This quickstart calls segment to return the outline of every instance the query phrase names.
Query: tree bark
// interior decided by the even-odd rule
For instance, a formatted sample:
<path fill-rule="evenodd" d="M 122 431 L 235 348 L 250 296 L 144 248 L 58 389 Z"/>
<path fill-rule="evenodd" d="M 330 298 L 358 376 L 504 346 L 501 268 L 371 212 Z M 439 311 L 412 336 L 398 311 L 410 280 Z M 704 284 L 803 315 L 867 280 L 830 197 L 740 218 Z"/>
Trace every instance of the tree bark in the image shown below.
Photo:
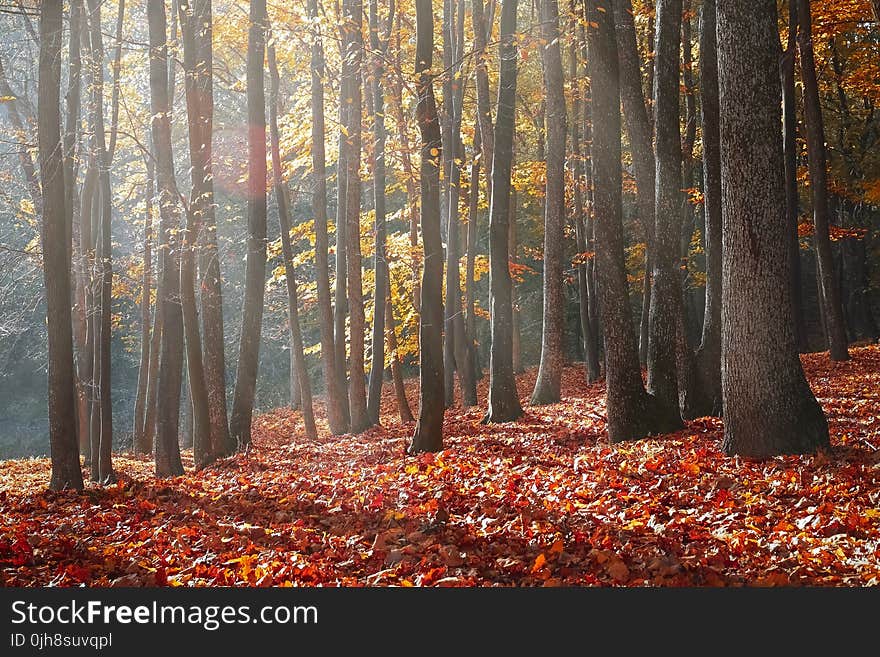
<path fill-rule="evenodd" d="M 608 0 L 586 0 L 586 13 L 589 56 L 588 73 L 591 81 L 593 126 L 592 137 L 593 180 L 596 241 L 595 256 L 598 277 L 599 309 L 605 334 L 606 387 L 607 391 L 607 431 L 610 442 L 639 439 L 659 429 L 652 407 L 652 399 L 645 391 L 642 381 L 628 295 L 623 247 L 620 124 L 620 94 L 618 64 L 614 31 Z"/>
<path fill-rule="evenodd" d="M 723 225 L 722 385 L 724 405 L 724 450 L 726 454 L 761 458 L 786 453 L 808 453 L 829 445 L 826 420 L 806 381 L 797 352 L 792 326 L 791 301 L 787 285 L 790 266 L 785 247 L 785 207 L 778 66 L 780 51 L 774 0 L 726 0 L 718 4 L 718 41 L 721 181 Z"/>
<path fill-rule="evenodd" d="M 680 416 L 676 358 L 677 316 L 682 312 L 678 260 L 681 208 L 681 147 L 679 119 L 679 50 L 681 26 L 681 0 L 657 0 L 657 32 L 655 44 L 654 107 L 656 146 L 656 174 L 655 223 L 652 260 L 653 268 L 649 329 L 647 390 L 657 401 L 656 411 L 661 414 L 661 424 L 670 431 L 683 426 Z"/>
<path fill-rule="evenodd" d="M 398 347 L 390 286 L 389 287 L 385 307 L 386 321 L 385 321 L 388 343 L 388 349 L 391 359 L 390 367 L 394 386 L 396 402 L 400 419 L 404 423 L 414 422 L 414 418 L 406 396 L 405 386 L 401 370 L 400 361 L 397 351 Z"/>
<path fill-rule="evenodd" d="M 84 489 L 77 440 L 71 306 L 70 267 L 70 245 L 67 237 L 65 204 L 64 163 L 59 109 L 60 105 L 62 25 L 62 0 L 44 0 L 40 10 L 40 39 L 38 101 L 38 132 L 41 185 L 46 202 L 42 218 L 41 234 L 47 309 L 48 355 L 48 403 L 51 476 L 49 485 L 52 490 Z"/>
<path fill-rule="evenodd" d="M 135 402 L 132 438 L 132 449 L 134 453 L 145 453 L 142 449 L 144 441 L 144 426 L 151 351 L 150 326 L 151 322 L 152 272 L 153 210 L 154 182 L 154 167 L 152 159 L 148 156 L 146 160 L 147 175 L 146 180 L 145 199 L 146 205 L 143 250 L 143 268 L 141 294 L 141 348 Z"/>
<path fill-rule="evenodd" d="M 475 268 L 479 194 L 481 161 L 483 157 L 479 120 L 477 120 L 474 131 L 473 159 L 471 163 L 470 172 L 468 221 L 466 239 L 466 267 L 465 300 L 466 320 L 465 324 L 467 345 L 473 365 L 474 381 L 482 377 L 479 355 L 476 346 L 476 326 L 475 305 L 476 301 L 475 280 Z"/>
<path fill-rule="evenodd" d="M 561 381 L 564 361 L 563 326 L 564 305 L 562 260 L 565 243 L 563 232 L 565 213 L 565 181 L 566 105 L 559 33 L 559 14 L 557 0 L 540 0 L 540 13 L 542 38 L 547 44 L 542 50 L 544 85 L 547 103 L 546 118 L 546 173 L 544 223 L 543 314 L 541 356 L 538 374 L 530 404 L 538 405 L 558 402 L 561 398 Z"/>
<path fill-rule="evenodd" d="M 120 93 L 121 60 L 122 54 L 122 38 L 125 10 L 125 0 L 118 0 L 115 36 L 115 49 L 112 67 L 111 117 L 111 127 L 108 149 L 108 162 L 112 162 L 115 154 L 118 132 L 118 124 Z"/>
<path fill-rule="evenodd" d="M 418 78 L 418 103 L 416 112 L 421 138 L 421 163 L 420 167 L 422 234 L 424 260 L 419 340 L 420 350 L 420 399 L 419 418 L 407 453 L 434 452 L 443 450 L 444 387 L 444 373 L 442 345 L 443 307 L 442 290 L 443 260 L 440 227 L 440 169 L 442 161 L 440 128 L 433 88 L 432 58 L 433 52 L 433 18 L 430 0 L 416 0 L 416 45 L 415 72 Z"/>
<path fill-rule="evenodd" d="M 705 309 L 701 343 L 694 356 L 694 378 L 687 416 L 691 418 L 708 415 L 720 416 L 722 411 L 721 380 L 722 229 L 721 222 L 721 180 L 720 176 L 718 74 L 716 27 L 716 0 L 703 0 L 700 30 L 700 76 L 703 159 L 703 191 L 705 224 L 706 288 Z"/>
<path fill-rule="evenodd" d="M 326 413 L 331 434 L 338 435 L 345 433 L 348 429 L 343 402 L 344 395 L 335 360 L 334 330 L 329 277 L 329 249 L 327 203 L 323 75 L 325 74 L 325 60 L 319 20 L 317 0 L 308 0 L 308 10 L 313 30 L 311 48 L 311 98 L 312 208 L 315 224 L 316 280 L 319 320 L 322 370 L 325 385 Z"/>
<path fill-rule="evenodd" d="M 100 198 L 100 224 L 98 246 L 101 285 L 98 305 L 99 326 L 98 330 L 96 368 L 98 391 L 100 403 L 100 432 L 98 458 L 92 453 L 92 479 L 107 484 L 115 481 L 112 463 L 113 422 L 112 413 L 111 353 L 112 283 L 113 278 L 112 263 L 112 244 L 111 231 L 112 205 L 110 175 L 110 156 L 106 146 L 103 107 L 103 63 L 104 53 L 102 36 L 100 0 L 87 0 L 90 14 L 91 44 L 94 72 L 92 86 L 96 152 Z"/>
<path fill-rule="evenodd" d="M 801 58 L 801 75 L 804 87 L 804 109 L 809 166 L 811 199 L 813 205 L 814 227 L 813 239 L 820 285 L 820 298 L 822 302 L 828 328 L 828 343 L 831 360 L 840 361 L 849 360 L 846 326 L 839 291 L 835 283 L 834 265 L 829 234 L 830 215 L 828 201 L 825 142 L 824 128 L 812 45 L 810 0 L 798 0 L 798 42 Z"/>
<path fill-rule="evenodd" d="M 313 409 L 312 393 L 303 348 L 303 342 L 298 305 L 298 295 L 290 233 L 291 229 L 290 213 L 282 173 L 278 119 L 279 89 L 280 83 L 274 45 L 268 45 L 268 62 L 270 73 L 270 133 L 274 191 L 278 208 L 278 213 L 288 299 L 288 316 L 290 336 L 290 358 L 295 364 L 294 370 L 298 373 L 298 380 L 292 380 L 290 385 L 299 387 L 305 431 L 309 439 L 316 440 L 318 436 Z"/>
<path fill-rule="evenodd" d="M 248 230 L 246 272 L 239 355 L 230 426 L 230 432 L 242 450 L 251 443 L 251 429 L 258 371 L 265 286 L 266 264 L 267 209 L 266 192 L 267 169 L 266 164 L 266 130 L 264 73 L 263 68 L 267 23 L 266 0 L 250 0 L 247 66 L 248 152 Z"/>
<path fill-rule="evenodd" d="M 795 69 L 797 45 L 798 15 L 798 0 L 788 0 L 788 23 L 786 49 L 780 62 L 780 69 L 783 97 L 783 138 L 785 173 L 786 213 L 786 242 L 791 274 L 788 284 L 792 301 L 793 328 L 799 351 L 803 352 L 807 350 L 806 333 L 804 327 L 803 304 L 801 288 L 801 265 L 798 229 L 799 219 L 799 195 L 797 177 L 798 146 L 797 141 L 797 113 L 795 91 Z"/>
<path fill-rule="evenodd" d="M 377 0 L 369 0 L 370 47 L 373 52 L 371 87 L 373 101 L 373 182 L 375 239 L 374 248 L 374 268 L 375 282 L 373 298 L 374 302 L 371 348 L 371 365 L 367 406 L 367 419 L 370 425 L 379 425 L 382 387 L 385 369 L 386 296 L 390 285 L 386 257 L 386 247 L 385 148 L 386 136 L 383 76 L 384 72 L 384 58 L 387 52 L 394 11 L 394 0 L 389 0 L 389 13 L 384 34 L 380 34 L 380 23 Z"/>
<path fill-rule="evenodd" d="M 498 97 L 498 113 L 494 130 L 494 147 L 492 163 L 492 188 L 490 206 L 490 227 L 489 231 L 491 318 L 490 378 L 488 408 L 483 422 L 506 422 L 515 420 L 523 414 L 514 376 L 513 357 L 513 322 L 512 289 L 508 258 L 511 194 L 511 173 L 513 154 L 514 122 L 517 76 L 517 48 L 515 39 L 517 0 L 502 0 L 500 42 L 499 47 L 500 73 Z"/>
<path fill-rule="evenodd" d="M 156 433 L 154 455 L 156 477 L 168 477 L 183 474 L 179 445 L 180 406 L 183 358 L 183 327 L 179 286 L 179 259 L 180 245 L 178 235 L 180 220 L 179 196 L 174 175 L 173 151 L 171 137 L 165 0 L 148 0 L 147 10 L 150 46 L 150 86 L 153 144 L 156 161 L 157 189 L 159 193 L 160 219 L 160 272 L 157 319 L 161 324 L 161 350 L 156 389 Z"/>

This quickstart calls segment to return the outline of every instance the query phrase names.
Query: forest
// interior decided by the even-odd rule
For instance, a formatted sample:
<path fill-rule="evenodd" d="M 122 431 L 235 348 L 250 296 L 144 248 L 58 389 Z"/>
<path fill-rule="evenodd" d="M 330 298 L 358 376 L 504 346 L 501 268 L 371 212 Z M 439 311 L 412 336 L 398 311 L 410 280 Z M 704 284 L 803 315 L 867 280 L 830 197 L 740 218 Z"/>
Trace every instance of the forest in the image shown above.
<path fill-rule="evenodd" d="M 0 1 L 0 499 L 0 586 L 767 586 L 880 584 L 880 27 L 880 0 L 161 0 Z"/>

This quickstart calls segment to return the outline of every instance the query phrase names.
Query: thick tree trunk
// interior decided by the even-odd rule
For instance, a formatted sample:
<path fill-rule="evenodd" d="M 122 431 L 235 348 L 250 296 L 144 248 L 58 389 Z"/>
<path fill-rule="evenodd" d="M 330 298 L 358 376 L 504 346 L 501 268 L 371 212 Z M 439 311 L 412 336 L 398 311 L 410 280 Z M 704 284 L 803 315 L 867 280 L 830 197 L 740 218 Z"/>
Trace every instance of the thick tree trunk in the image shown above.
<path fill-rule="evenodd" d="M 443 260 L 440 227 L 440 169 L 442 161 L 440 128 L 433 88 L 432 58 L 433 52 L 433 18 L 430 0 L 416 0 L 416 28 L 417 32 L 415 72 L 418 77 L 418 103 L 416 111 L 421 138 L 421 166 L 420 170 L 421 190 L 422 235 L 424 259 L 419 339 L 420 351 L 420 400 L 419 417 L 408 453 L 413 454 L 423 452 L 435 452 L 443 449 L 444 392 L 443 387 L 444 374 L 442 345 L 443 302 L 442 295 Z"/>
<path fill-rule="evenodd" d="M 752 457 L 767 457 L 784 453 L 807 453 L 828 445 L 827 422 L 806 380 L 797 353 L 792 326 L 791 301 L 787 285 L 790 267 L 785 244 L 785 207 L 778 66 L 780 51 L 774 0 L 726 0 L 718 4 L 718 61 L 719 67 L 721 184 L 724 242 L 723 256 L 722 357 L 722 385 L 724 401 L 724 452 Z"/>
<path fill-rule="evenodd" d="M 679 53 L 681 18 L 681 0 L 657 0 L 657 34 L 655 44 L 654 110 L 656 145 L 656 174 L 655 225 L 652 260 L 653 268 L 648 351 L 648 390 L 655 398 L 661 423 L 668 431 L 683 426 L 680 417 L 676 358 L 677 316 L 682 312 L 678 261 L 681 208 L 681 150 L 679 108 Z"/>
<path fill-rule="evenodd" d="M 607 431 L 611 443 L 641 438 L 658 429 L 652 407 L 654 402 L 643 387 L 628 295 L 623 247 L 619 76 L 614 30 L 608 0 L 586 0 L 586 14 L 589 55 L 588 68 L 592 91 L 592 148 L 596 242 L 596 261 L 598 278 L 599 308 L 605 333 L 605 349 L 607 404 Z"/>
<path fill-rule="evenodd" d="M 722 411 L 721 380 L 721 351 L 722 249 L 720 155 L 719 150 L 719 115 L 716 22 L 716 0 L 704 0 L 701 17 L 700 34 L 700 79 L 703 158 L 703 185 L 705 229 L 706 275 L 706 298 L 701 343 L 694 357 L 694 377 L 687 416 L 691 418 L 708 415 L 719 416 Z"/>
<path fill-rule="evenodd" d="M 180 209 L 178 203 L 179 195 L 174 176 L 173 150 L 171 138 L 165 0 L 148 0 L 147 10 L 150 46 L 150 85 L 153 145 L 156 161 L 157 190 L 159 194 L 160 218 L 160 271 L 157 320 L 161 325 L 161 350 L 156 389 L 156 433 L 154 455 L 156 477 L 183 475 L 179 446 L 180 405 L 183 361 L 183 327 L 179 293 Z M 150 423 L 146 422 L 147 434 L 151 430 Z"/>
<path fill-rule="evenodd" d="M 814 226 L 813 240 L 820 283 L 820 289 L 828 330 L 828 344 L 832 361 L 849 360 L 846 326 L 839 291 L 835 283 L 834 265 L 829 234 L 830 215 L 829 211 L 824 128 L 812 45 L 810 0 L 797 0 L 799 12 L 798 25 L 798 42 L 801 58 L 801 70 L 804 89 L 804 109 L 809 166 L 811 199 L 813 204 Z"/>
<path fill-rule="evenodd" d="M 258 371 L 265 286 L 267 221 L 266 183 L 267 176 L 266 155 L 266 129 L 264 75 L 263 67 L 267 24 L 266 0 L 250 0 L 247 66 L 248 152 L 248 231 L 245 285 L 239 355 L 230 426 L 230 431 L 241 450 L 251 443 L 251 427 L 255 398 Z"/>
<path fill-rule="evenodd" d="M 305 360 L 298 304 L 298 296 L 292 247 L 290 238 L 291 224 L 289 207 L 282 175 L 278 123 L 278 112 L 280 80 L 276 61 L 274 44 L 267 47 L 271 86 L 270 97 L 270 130 L 273 183 L 277 204 L 288 301 L 288 318 L 291 337 L 290 344 L 290 358 L 295 364 L 294 368 L 298 375 L 298 380 L 291 380 L 291 386 L 299 388 L 305 431 L 309 439 L 316 440 L 318 436 L 313 409 L 311 385 Z"/>
<path fill-rule="evenodd" d="M 564 362 L 563 327 L 564 321 L 564 307 L 562 262 L 564 255 L 565 242 L 563 233 L 565 213 L 565 175 L 566 105 L 559 33 L 559 16 L 557 0 L 540 0 L 540 15 L 543 39 L 547 44 L 542 50 L 545 95 L 547 100 L 546 129 L 546 172 L 544 224 L 543 318 L 541 354 L 538 374 L 531 400 L 532 405 L 555 403 L 561 399 L 561 381 Z"/>
<path fill-rule="evenodd" d="M 788 0 L 788 23 L 786 49 L 780 62 L 780 69 L 783 97 L 783 131 L 786 207 L 786 242 L 791 274 L 788 284 L 792 301 L 793 328 L 799 351 L 807 351 L 807 343 L 803 312 L 803 304 L 801 288 L 801 263 L 798 231 L 799 215 L 799 194 L 797 178 L 798 147 L 797 140 L 797 113 L 795 91 L 795 73 L 798 21 L 797 0 Z"/>
<path fill-rule="evenodd" d="M 153 203 L 154 189 L 154 167 L 152 159 L 148 156 L 146 160 L 147 173 L 145 195 L 146 206 L 143 251 L 143 269 L 141 295 L 141 349 L 136 392 L 132 438 L 132 449 L 135 454 L 143 453 L 142 448 L 144 441 L 144 424 L 151 353 L 150 326 L 151 322 L 152 278 Z"/>
<path fill-rule="evenodd" d="M 323 80 L 325 65 L 323 43 L 318 16 L 317 0 L 308 0 L 308 10 L 313 30 L 311 49 L 311 99 L 312 207 L 315 225 L 316 280 L 321 351 L 322 371 L 325 384 L 326 413 L 331 434 L 337 435 L 345 433 L 348 428 L 343 401 L 344 394 L 335 361 L 334 329 L 329 277 L 329 247 L 328 228 Z"/>
<path fill-rule="evenodd" d="M 48 353 L 48 405 L 51 470 L 50 486 L 51 490 L 84 489 L 77 440 L 71 306 L 70 265 L 70 245 L 67 237 L 65 204 L 64 163 L 59 109 L 60 104 L 62 25 L 62 0 L 44 0 L 40 12 L 40 40 L 38 102 L 38 133 L 42 192 L 46 201 L 42 219 L 41 234 L 47 309 Z"/>
<path fill-rule="evenodd" d="M 511 195 L 511 174 L 515 125 L 514 118 L 517 76 L 516 18 L 517 0 L 502 0 L 500 44 L 499 48 L 500 72 L 497 116 L 494 135 L 494 149 L 492 162 L 489 241 L 490 245 L 491 344 L 490 357 L 490 376 L 488 409 L 483 422 L 509 422 L 521 417 L 522 411 L 514 375 L 513 354 L 513 322 L 512 289 L 508 260 Z"/>
<path fill-rule="evenodd" d="M 112 269 L 112 246 L 111 231 L 112 205 L 110 175 L 110 156 L 106 147 L 103 108 L 103 63 L 104 53 L 102 36 L 100 0 L 87 0 L 90 14 L 91 44 L 94 72 L 92 84 L 96 153 L 100 199 L 100 224 L 98 246 L 101 285 L 98 306 L 99 326 L 98 330 L 96 368 L 98 391 L 100 402 L 100 425 L 99 458 L 92 457 L 92 479 L 106 484 L 115 481 L 112 463 L 112 443 L 113 437 L 111 363 Z"/>

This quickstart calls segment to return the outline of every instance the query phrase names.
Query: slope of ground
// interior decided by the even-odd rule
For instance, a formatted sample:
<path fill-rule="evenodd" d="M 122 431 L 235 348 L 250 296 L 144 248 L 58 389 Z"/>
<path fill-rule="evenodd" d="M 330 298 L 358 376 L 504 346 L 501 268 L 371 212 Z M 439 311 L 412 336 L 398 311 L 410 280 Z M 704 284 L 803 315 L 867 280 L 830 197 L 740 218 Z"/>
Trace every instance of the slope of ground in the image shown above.
<path fill-rule="evenodd" d="M 257 418 L 251 451 L 225 459 L 206 471 L 155 481 L 150 460 L 119 456 L 114 460 L 122 481 L 105 489 L 91 484 L 84 494 L 46 492 L 48 460 L 0 461 L 0 586 L 274 585 L 628 585 L 875 585 L 880 581 L 880 349 L 874 346 L 854 349 L 850 363 L 830 363 L 822 353 L 804 357 L 808 377 L 830 420 L 833 452 L 813 457 L 787 456 L 757 463 L 720 454 L 721 420 L 700 418 L 675 434 L 612 447 L 604 437 L 604 392 L 602 384 L 586 385 L 580 367 L 565 370 L 563 403 L 530 409 L 519 423 L 480 426 L 481 410 L 456 407 L 446 413 L 446 450 L 435 455 L 404 456 L 413 426 L 397 423 L 390 391 L 383 405 L 383 425 L 360 436 L 329 437 L 324 424 L 320 443 L 304 440 L 299 415 L 283 408 Z M 530 392 L 536 372 L 529 371 L 518 380 L 523 399 Z"/>

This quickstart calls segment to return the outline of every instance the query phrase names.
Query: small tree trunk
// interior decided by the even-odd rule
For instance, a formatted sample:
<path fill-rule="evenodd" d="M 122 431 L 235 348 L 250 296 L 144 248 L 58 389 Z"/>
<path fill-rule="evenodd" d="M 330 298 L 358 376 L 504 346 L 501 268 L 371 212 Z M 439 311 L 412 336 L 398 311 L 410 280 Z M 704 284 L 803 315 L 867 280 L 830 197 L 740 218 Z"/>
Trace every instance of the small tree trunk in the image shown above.
<path fill-rule="evenodd" d="M 276 61 L 274 44 L 267 47 L 271 86 L 270 99 L 270 135 L 274 190 L 278 207 L 279 224 L 285 270 L 286 285 L 288 296 L 288 315 L 291 338 L 290 357 L 298 374 L 298 380 L 291 379 L 291 386 L 299 389 L 305 430 L 309 439 L 316 440 L 318 436 L 313 409 L 311 388 L 303 348 L 303 341 L 299 316 L 297 286 L 295 274 L 293 254 L 290 238 L 291 225 L 289 207 L 284 187 L 281 164 L 278 123 L 278 110 L 280 81 Z"/>
<path fill-rule="evenodd" d="M 804 89 L 804 108 L 808 156 L 814 219 L 814 232 L 813 239 L 824 311 L 828 328 L 828 343 L 831 360 L 840 361 L 849 360 L 846 326 L 839 294 L 835 281 L 834 265 L 829 234 L 829 213 L 826 165 L 825 137 L 812 43 L 810 4 L 809 0 L 797 0 L 799 9 L 798 26 L 798 41 L 801 58 L 801 70 Z"/>
<path fill-rule="evenodd" d="M 479 355 L 476 347 L 475 284 L 475 269 L 478 211 L 480 176 L 480 165 L 483 156 L 479 124 L 477 120 L 474 132 L 474 154 L 470 170 L 468 223 L 466 238 L 466 281 L 465 285 L 466 311 L 466 333 L 467 347 L 470 352 L 475 381 L 482 377 Z"/>
<path fill-rule="evenodd" d="M 135 403 L 132 445 L 134 453 L 144 453 L 141 449 L 144 442 L 144 424 L 146 404 L 151 341 L 150 336 L 152 283 L 153 202 L 154 190 L 154 167 L 152 159 L 146 157 L 147 176 L 145 193 L 146 205 L 143 251 L 143 268 L 141 298 L 141 347 Z"/>
<path fill-rule="evenodd" d="M 489 235 L 490 251 L 491 337 L 489 400 L 484 422 L 506 422 L 515 420 L 523 414 L 514 376 L 513 313 L 512 289 L 509 265 L 509 244 L 511 196 L 511 172 L 513 157 L 514 120 L 517 74 L 517 49 L 515 40 L 517 0 L 502 0 L 500 44 L 499 48 L 500 72 L 497 119 L 495 124 Z"/>
<path fill-rule="evenodd" d="M 410 454 L 441 451 L 443 447 L 443 428 L 444 408 L 442 336 L 443 309 L 442 290 L 443 262 L 440 229 L 440 170 L 442 159 L 442 145 L 431 72 L 433 48 L 433 18 L 430 0 L 416 0 L 416 27 L 417 33 L 415 71 L 418 78 L 418 95 L 417 116 L 421 139 L 421 166 L 420 170 L 421 190 L 422 232 L 424 259 L 419 341 L 420 347 L 420 400 L 419 419 L 408 451 Z"/>
<path fill-rule="evenodd" d="M 147 382 L 142 439 L 141 443 L 135 446 L 137 454 L 153 454 L 157 430 L 160 354 L 161 350 L 163 307 L 161 303 L 161 279 L 157 291 L 157 300 L 150 339 L 150 358 L 147 375 Z"/>
<path fill-rule="evenodd" d="M 806 453 L 828 446 L 827 422 L 806 380 L 797 353 L 792 326 L 791 301 L 787 285 L 789 264 L 785 243 L 785 206 L 778 64 L 781 56 L 774 0 L 727 0 L 718 3 L 718 41 L 721 183 L 724 243 L 723 255 L 722 358 L 722 384 L 724 407 L 724 452 L 751 457 L 767 457 L 784 453 Z"/>
<path fill-rule="evenodd" d="M 317 0 L 308 0 L 308 11 L 313 30 L 311 53 L 311 70 L 312 206 L 315 224 L 316 282 L 319 319 L 322 371 L 325 384 L 326 411 L 330 432 L 334 435 L 345 433 L 348 429 L 343 404 L 343 392 L 335 362 L 335 352 L 333 318 L 329 278 L 329 250 L 327 202 L 323 81 L 325 70 L 323 43 L 318 16 Z"/>
<path fill-rule="evenodd" d="M 230 431 L 242 450 L 251 443 L 251 429 L 258 371 L 265 286 L 267 221 L 266 182 L 267 177 L 266 156 L 266 129 L 264 75 L 263 67 L 267 24 L 266 0 L 250 0 L 247 66 L 248 148 L 248 244 L 239 356 L 230 425 Z"/>
<path fill-rule="evenodd" d="M 60 98 L 62 26 L 62 0 L 44 0 L 40 12 L 40 40 L 38 102 L 38 130 L 41 184 L 46 203 L 42 218 L 41 234 L 47 307 L 48 353 L 48 404 L 50 451 L 52 469 L 49 486 L 52 490 L 83 489 L 83 481 L 79 458 L 75 409 L 70 273 L 70 245 L 67 238 L 65 206 L 64 164 L 60 123 Z"/>
<path fill-rule="evenodd" d="M 543 40 L 548 44 L 542 50 L 542 58 L 547 105 L 546 124 L 546 173 L 544 227 L 543 317 L 541 354 L 538 374 L 531 400 L 532 405 L 538 405 L 558 402 L 561 398 L 561 381 L 564 361 L 563 326 L 564 305 L 562 261 L 565 244 L 563 232 L 565 212 L 565 176 L 566 106 L 559 34 L 559 16 L 557 0 L 541 0 L 540 7 Z"/>
<path fill-rule="evenodd" d="M 113 273 L 112 268 L 112 245 L 111 232 L 112 204 L 110 178 L 110 156 L 106 148 L 103 109 L 103 63 L 104 53 L 102 37 L 100 0 L 88 0 L 90 16 L 92 59 L 95 68 L 92 83 L 96 152 L 100 198 L 100 230 L 99 249 L 101 280 L 99 308 L 100 325 L 98 330 L 96 369 L 100 402 L 100 431 L 97 481 L 107 484 L 115 481 L 112 463 L 112 443 L 113 437 L 111 363 L 111 314 Z M 93 464 L 97 461 L 93 452 Z"/>

